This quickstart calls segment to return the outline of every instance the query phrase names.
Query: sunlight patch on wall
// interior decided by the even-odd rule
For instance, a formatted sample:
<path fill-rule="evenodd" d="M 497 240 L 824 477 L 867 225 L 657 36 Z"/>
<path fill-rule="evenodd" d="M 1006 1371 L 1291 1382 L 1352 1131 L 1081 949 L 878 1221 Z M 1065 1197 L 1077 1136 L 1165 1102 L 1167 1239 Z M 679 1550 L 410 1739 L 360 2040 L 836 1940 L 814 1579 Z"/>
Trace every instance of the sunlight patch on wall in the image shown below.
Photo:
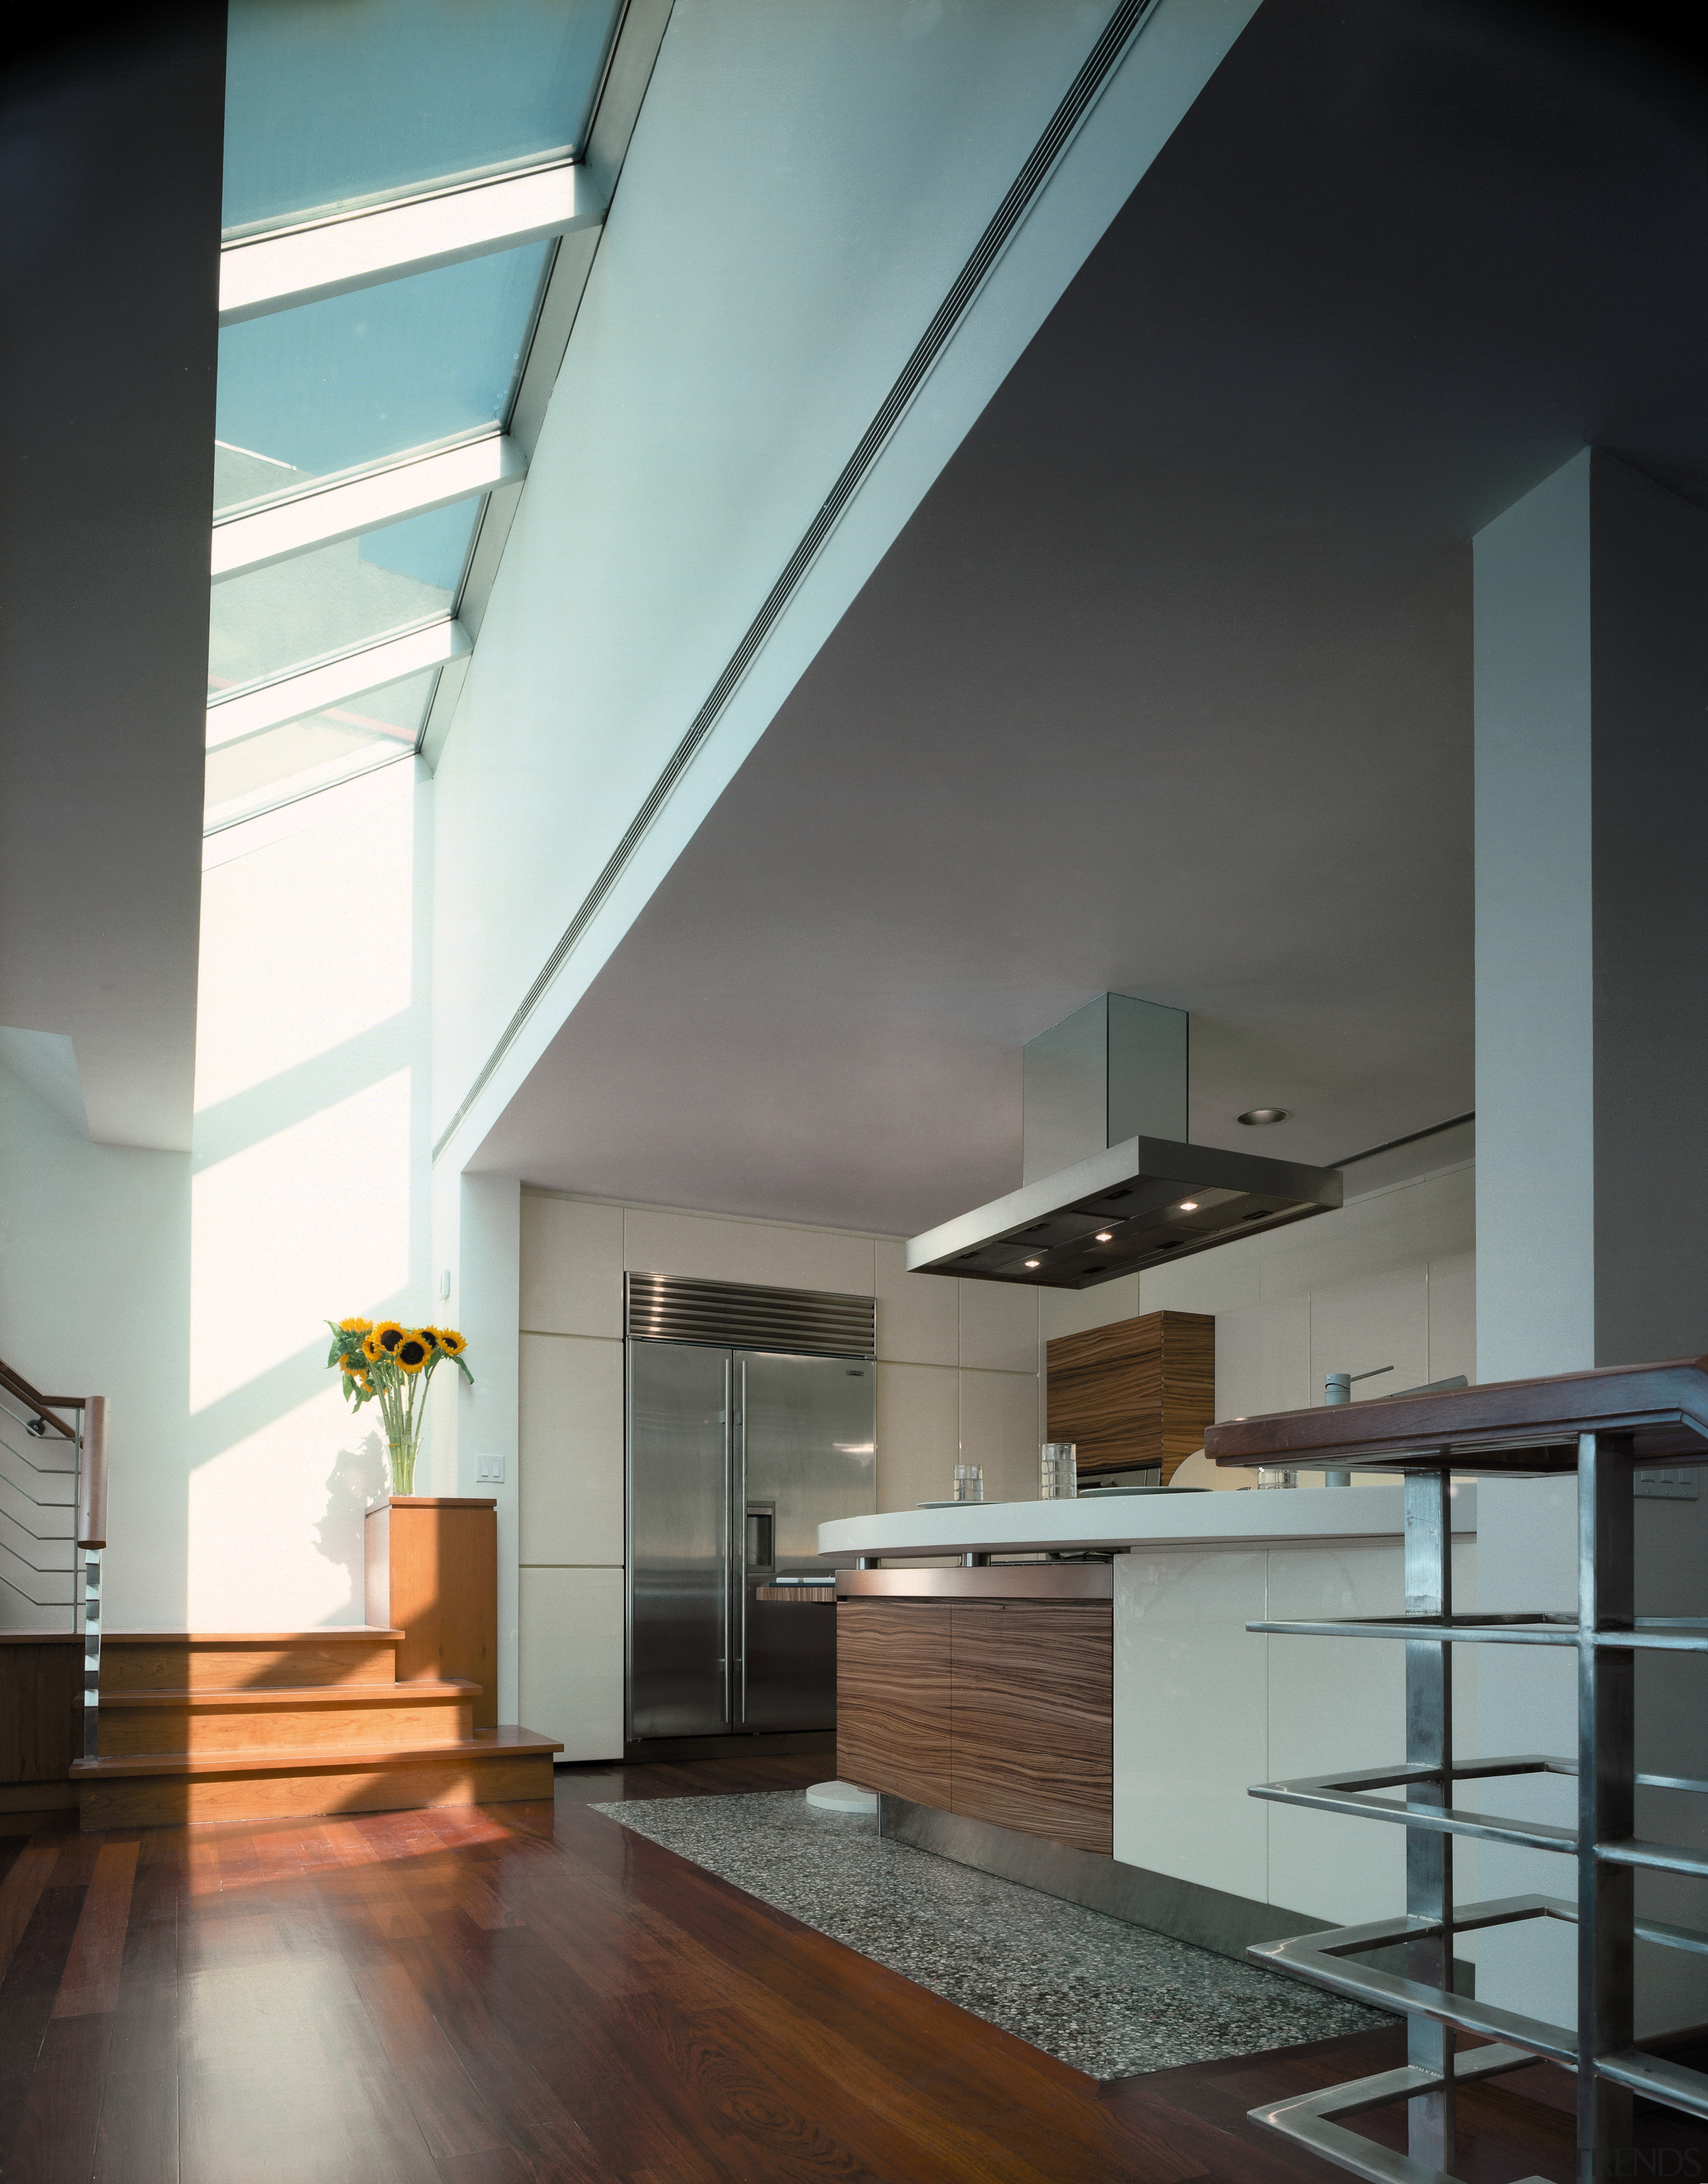
<path fill-rule="evenodd" d="M 204 883 L 196 1106 L 198 1113 L 349 1042 L 410 1006 L 415 961 L 415 767 L 399 765 L 376 775 L 360 798 L 340 799 L 327 821 L 211 868 Z"/>
<path fill-rule="evenodd" d="M 354 1313 L 376 1317 L 402 1298 L 411 1275 L 411 1072 L 406 1068 L 212 1166 L 194 1178 L 192 1187 L 191 1411 L 198 1413 L 302 1351 L 313 1355 L 304 1374 L 320 1375 L 327 1318 Z"/>
<path fill-rule="evenodd" d="M 345 1409 L 332 1376 L 315 1373 L 323 1383 L 304 1402 L 265 1423 L 192 1473 L 189 1485 L 189 1624 L 192 1628 L 230 1630 L 363 1622 L 363 1511 L 383 1490 L 383 1445 L 366 1412 L 358 1420 Z"/>

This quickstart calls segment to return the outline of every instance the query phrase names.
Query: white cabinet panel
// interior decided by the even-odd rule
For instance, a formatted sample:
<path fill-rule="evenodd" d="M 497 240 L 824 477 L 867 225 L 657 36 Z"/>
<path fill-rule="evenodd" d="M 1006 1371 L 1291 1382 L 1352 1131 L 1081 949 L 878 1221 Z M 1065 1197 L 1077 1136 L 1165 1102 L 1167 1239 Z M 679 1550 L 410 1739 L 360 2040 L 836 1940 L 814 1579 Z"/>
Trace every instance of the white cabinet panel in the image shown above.
<path fill-rule="evenodd" d="M 962 1368 L 1035 1374 L 1039 1371 L 1040 1291 L 1035 1289 L 991 1282 L 957 1281 L 953 1285 L 959 1290 L 959 1329 L 958 1361 Z"/>
<path fill-rule="evenodd" d="M 623 1346 L 618 1341 L 523 1334 L 520 1345 L 520 1560 L 524 1563 L 600 1564 L 623 1560 Z"/>
<path fill-rule="evenodd" d="M 1398 1642 L 1275 1636 L 1270 1639 L 1270 1779 L 1283 1780 L 1398 1762 L 1404 1758 L 1404 1647 Z M 1270 1892 L 1272 1902 L 1337 1925 L 1401 1915 L 1404 1909 L 1404 1830 L 1387 1824 L 1275 1805 L 1270 1812 Z M 1315 1619 L 1357 1614 L 1392 1615 L 1404 1611 L 1403 1550 L 1396 1544 L 1270 1551 L 1269 1613 L 1275 1619 Z"/>
<path fill-rule="evenodd" d="M 1082 1290 L 1047 1288 L 1039 1291 L 1041 1342 L 1136 1316 L 1139 1311 L 1139 1276 L 1124 1275 Z"/>
<path fill-rule="evenodd" d="M 520 1708 L 523 1725 L 564 1741 L 566 1760 L 594 1760 L 621 1758 L 623 1741 L 623 1681 L 622 1574 L 621 1568 L 568 1569 L 524 1568 L 520 1574 Z"/>
<path fill-rule="evenodd" d="M 1263 1551 L 1149 1553 L 1137 1548 L 1114 1561 L 1115 1691 L 1114 1856 L 1123 1862 L 1263 1902 L 1266 1894 L 1266 1843 L 1270 1808 L 1247 1795 L 1248 1786 L 1269 1776 L 1266 1663 L 1272 1641 L 1244 1628 L 1264 1614 L 1264 1557 Z"/>
<path fill-rule="evenodd" d="M 932 1274 L 908 1274 L 905 1266 L 905 1247 L 901 1242 L 884 1240 L 875 1245 L 878 1355 L 880 1360 L 953 1367 L 957 1362 L 957 1281 Z"/>
<path fill-rule="evenodd" d="M 1429 1267 L 1429 1379 L 1443 1379 L 1460 1373 L 1476 1384 L 1476 1256 L 1473 1251 L 1431 1261 Z"/>
<path fill-rule="evenodd" d="M 913 1510 L 922 1501 L 950 1498 L 958 1450 L 959 1375 L 952 1368 L 879 1363 L 877 1374 L 878 1424 L 877 1510 L 882 1512 Z"/>
<path fill-rule="evenodd" d="M 1223 1420 L 1305 1407 L 1311 1402 L 1309 1370 L 1311 1315 L 1309 1296 L 1301 1295 L 1217 1314 L 1215 1333 L 1215 1418 Z M 1249 1483 L 1248 1475 L 1236 1483 Z"/>
<path fill-rule="evenodd" d="M 624 1216 L 624 1264 L 629 1271 L 668 1273 L 768 1286 L 807 1288 L 867 1296 L 874 1295 L 874 1239 L 850 1233 L 739 1221 L 629 1207 Z"/>
<path fill-rule="evenodd" d="M 623 1210 L 619 1206 L 524 1193 L 521 1203 L 520 1324 L 524 1330 L 601 1337 L 622 1336 Z"/>
<path fill-rule="evenodd" d="M 1326 1374 L 1342 1369 L 1357 1375 L 1387 1365 L 1394 1369 L 1354 1386 L 1353 1401 L 1368 1400 L 1424 1384 L 1430 1379 L 1428 1283 L 1426 1266 L 1420 1262 L 1311 1292 L 1311 1391 L 1306 1401 L 1321 1403 Z"/>
<path fill-rule="evenodd" d="M 982 1465 L 986 1502 L 1036 1501 L 1039 1494 L 1038 1385 L 1035 1374 L 963 1370 L 960 1374 L 960 1461 Z"/>

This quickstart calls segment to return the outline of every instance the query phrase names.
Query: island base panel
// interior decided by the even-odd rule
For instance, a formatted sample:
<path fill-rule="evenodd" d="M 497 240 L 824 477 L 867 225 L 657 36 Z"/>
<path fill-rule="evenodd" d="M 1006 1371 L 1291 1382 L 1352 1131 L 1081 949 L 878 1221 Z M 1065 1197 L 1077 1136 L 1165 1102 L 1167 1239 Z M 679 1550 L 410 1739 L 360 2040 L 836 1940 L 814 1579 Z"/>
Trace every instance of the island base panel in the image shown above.
<path fill-rule="evenodd" d="M 897 1602 L 874 1600 L 839 1607 L 837 1613 L 837 1774 L 843 1781 L 947 1809 L 951 1796 L 951 1606 L 946 1602 Z"/>

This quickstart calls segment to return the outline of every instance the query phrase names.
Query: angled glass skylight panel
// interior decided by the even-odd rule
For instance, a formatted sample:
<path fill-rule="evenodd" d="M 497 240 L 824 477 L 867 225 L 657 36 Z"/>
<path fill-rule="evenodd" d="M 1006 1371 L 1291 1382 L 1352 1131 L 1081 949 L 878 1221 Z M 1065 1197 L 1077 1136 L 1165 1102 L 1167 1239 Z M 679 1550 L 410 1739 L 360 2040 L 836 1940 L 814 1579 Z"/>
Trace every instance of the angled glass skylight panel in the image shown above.
<path fill-rule="evenodd" d="M 296 669 L 452 615 L 480 510 L 478 502 L 458 504 L 232 577 L 212 587 L 208 683 L 209 696 L 279 677 Z"/>
<path fill-rule="evenodd" d="M 215 510 L 223 512 L 251 499 L 301 490 L 315 482 L 424 446 L 502 425 L 508 415 L 551 247 L 539 243 L 468 260 L 225 327 L 220 335 L 216 414 Z"/>
<path fill-rule="evenodd" d="M 579 148 L 618 11 L 612 0 L 230 0 L 223 218 L 228 237 L 418 189 L 430 181 L 503 172 Z"/>
<path fill-rule="evenodd" d="M 435 667 L 391 686 L 209 753 L 205 797 L 209 823 L 219 825 L 310 788 L 320 788 L 415 749 L 439 672 Z"/>

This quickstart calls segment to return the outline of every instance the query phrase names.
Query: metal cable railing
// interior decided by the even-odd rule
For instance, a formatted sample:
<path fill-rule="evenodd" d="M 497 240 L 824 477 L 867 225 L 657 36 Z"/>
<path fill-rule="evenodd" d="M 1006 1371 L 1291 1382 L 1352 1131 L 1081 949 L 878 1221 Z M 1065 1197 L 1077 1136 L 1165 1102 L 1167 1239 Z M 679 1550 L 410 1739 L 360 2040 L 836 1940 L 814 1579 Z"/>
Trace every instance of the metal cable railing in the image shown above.
<path fill-rule="evenodd" d="M 76 1539 L 82 1435 L 63 1436 L 36 1431 L 36 1417 L 9 1388 L 0 1386 L 0 1628 L 73 1633 L 81 1627 L 81 1583 Z"/>
<path fill-rule="evenodd" d="M 14 1630 L 84 1635 L 83 1747 L 86 1759 L 98 1758 L 100 1688 L 102 1562 L 105 1544 L 107 1397 L 44 1396 L 11 1368 L 0 1362 L 0 1479 L 8 1491 L 0 1495 L 0 1614 L 21 1618 L 6 1625 Z M 19 1499 L 33 1507 L 43 1532 L 16 1516 Z M 28 1550 L 16 1543 L 20 1537 L 31 1540 Z M 61 1413 L 75 1414 L 75 1428 Z"/>

